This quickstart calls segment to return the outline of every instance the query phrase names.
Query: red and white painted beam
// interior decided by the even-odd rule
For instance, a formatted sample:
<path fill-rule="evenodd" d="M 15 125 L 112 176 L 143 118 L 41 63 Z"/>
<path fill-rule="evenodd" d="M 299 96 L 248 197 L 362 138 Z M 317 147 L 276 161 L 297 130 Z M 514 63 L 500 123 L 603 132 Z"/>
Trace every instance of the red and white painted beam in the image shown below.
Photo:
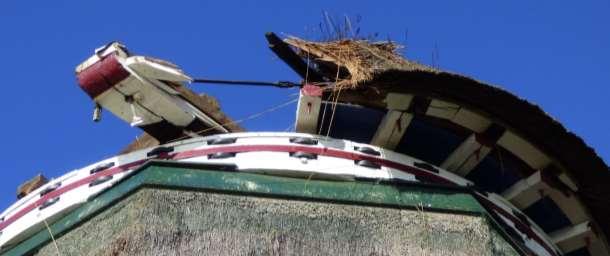
<path fill-rule="evenodd" d="M 490 153 L 497 141 L 506 130 L 502 127 L 492 123 L 484 132 L 470 135 L 461 145 L 457 147 L 441 165 L 442 168 L 453 172 L 463 177 L 467 175 Z"/>
<path fill-rule="evenodd" d="M 300 96 L 297 107 L 297 111 L 295 129 L 298 132 L 313 134 L 317 134 L 317 130 L 319 115 L 320 110 L 322 101 L 321 97 L 322 95 L 322 88 L 314 85 L 307 84 L 302 87 L 300 91 Z"/>
<path fill-rule="evenodd" d="M 94 55 L 79 65 L 76 70 L 79 85 L 93 100 L 97 105 L 107 109 L 121 119 L 133 126 L 137 126 L 162 142 L 173 138 L 167 138 L 169 133 L 181 135 L 182 131 L 194 127 L 208 127 L 221 133 L 228 132 L 227 129 L 186 100 L 172 87 L 176 84 L 190 83 L 192 79 L 181 71 L 178 67 L 168 62 L 148 57 L 130 55 L 123 45 L 115 42 L 97 50 Z M 187 131 L 191 134 L 199 131 Z"/>

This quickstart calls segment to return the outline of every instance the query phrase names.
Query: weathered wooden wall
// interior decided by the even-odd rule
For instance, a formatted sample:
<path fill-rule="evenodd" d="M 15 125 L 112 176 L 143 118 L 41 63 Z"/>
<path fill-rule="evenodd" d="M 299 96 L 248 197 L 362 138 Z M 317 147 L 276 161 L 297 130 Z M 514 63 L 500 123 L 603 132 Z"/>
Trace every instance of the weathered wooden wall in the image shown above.
<path fill-rule="evenodd" d="M 36 255 L 57 255 L 56 245 L 62 255 L 517 255 L 511 247 L 491 229 L 484 218 L 474 216 L 427 212 L 423 211 L 288 200 L 201 192 L 144 188 L 64 235 L 40 249 Z"/>

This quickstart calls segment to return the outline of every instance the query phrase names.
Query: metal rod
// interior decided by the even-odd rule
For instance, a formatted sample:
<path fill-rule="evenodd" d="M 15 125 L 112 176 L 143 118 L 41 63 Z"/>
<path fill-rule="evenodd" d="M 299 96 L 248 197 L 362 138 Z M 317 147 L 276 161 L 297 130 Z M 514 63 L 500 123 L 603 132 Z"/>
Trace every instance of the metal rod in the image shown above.
<path fill-rule="evenodd" d="M 288 81 L 269 82 L 257 81 L 247 81 L 225 80 L 202 79 L 193 79 L 192 83 L 196 83 L 219 84 L 242 85 L 265 86 L 270 86 L 282 88 L 286 88 L 299 87 L 301 86 L 301 84 Z"/>

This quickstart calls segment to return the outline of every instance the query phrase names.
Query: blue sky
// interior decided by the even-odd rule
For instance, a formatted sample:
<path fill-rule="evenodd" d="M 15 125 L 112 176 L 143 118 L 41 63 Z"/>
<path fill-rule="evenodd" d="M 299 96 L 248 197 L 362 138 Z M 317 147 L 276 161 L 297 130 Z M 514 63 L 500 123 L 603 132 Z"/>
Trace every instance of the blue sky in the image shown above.
<path fill-rule="evenodd" d="M 15 200 L 15 190 L 20 183 L 41 172 L 48 177 L 56 177 L 66 172 L 114 155 L 141 132 L 107 113 L 100 124 L 91 122 L 92 101 L 76 86 L 73 67 L 92 54 L 94 48 L 113 40 L 119 40 L 136 53 L 166 59 L 178 64 L 192 76 L 216 79 L 283 80 L 298 81 L 298 77 L 269 51 L 263 35 L 268 31 L 314 39 L 319 37 L 317 30 L 324 10 L 336 17 L 361 17 L 360 27 L 363 34 L 379 33 L 380 39 L 388 38 L 406 45 L 405 56 L 428 65 L 435 63 L 443 69 L 464 74 L 502 87 L 537 104 L 592 146 L 606 162 L 610 161 L 610 119 L 607 114 L 610 109 L 610 30 L 610 1 L 396 1 L 245 1 L 241 2 L 219 1 L 48 1 L 37 2 L 5 0 L 0 3 L 0 73 L 3 98 L 0 102 L 1 131 L 4 136 L 0 153 L 2 161 L 0 187 L 0 208 L 4 208 Z M 197 85 L 193 89 L 217 97 L 228 114 L 237 119 L 289 100 L 295 90 Z M 292 124 L 295 107 L 289 107 L 243 124 L 249 130 L 285 130 Z M 438 52 L 438 61 L 432 62 L 434 51 Z"/>

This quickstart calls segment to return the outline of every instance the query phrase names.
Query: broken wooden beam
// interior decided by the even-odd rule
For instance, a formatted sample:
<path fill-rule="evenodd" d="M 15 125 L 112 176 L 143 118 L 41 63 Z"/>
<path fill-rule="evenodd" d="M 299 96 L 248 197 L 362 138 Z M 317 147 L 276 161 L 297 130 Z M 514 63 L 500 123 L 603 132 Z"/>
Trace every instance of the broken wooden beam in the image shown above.
<path fill-rule="evenodd" d="M 267 32 L 265 36 L 269 44 L 269 48 L 284 62 L 294 71 L 300 76 L 304 79 L 309 80 L 306 82 L 319 82 L 324 81 L 323 76 L 319 74 L 316 70 L 314 70 L 297 54 L 292 50 L 288 44 L 287 44 L 274 33 L 272 32 Z"/>

